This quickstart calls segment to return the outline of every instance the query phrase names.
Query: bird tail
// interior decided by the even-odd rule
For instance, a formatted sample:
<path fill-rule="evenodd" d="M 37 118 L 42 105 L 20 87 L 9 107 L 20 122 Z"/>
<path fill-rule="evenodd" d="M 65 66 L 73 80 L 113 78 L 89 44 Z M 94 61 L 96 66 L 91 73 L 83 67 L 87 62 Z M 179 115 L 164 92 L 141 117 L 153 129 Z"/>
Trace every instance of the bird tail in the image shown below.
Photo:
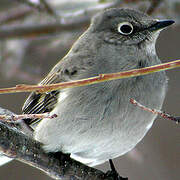
<path fill-rule="evenodd" d="M 7 163 L 13 160 L 13 159 L 6 156 L 0 153 L 0 166 L 2 166 Z"/>

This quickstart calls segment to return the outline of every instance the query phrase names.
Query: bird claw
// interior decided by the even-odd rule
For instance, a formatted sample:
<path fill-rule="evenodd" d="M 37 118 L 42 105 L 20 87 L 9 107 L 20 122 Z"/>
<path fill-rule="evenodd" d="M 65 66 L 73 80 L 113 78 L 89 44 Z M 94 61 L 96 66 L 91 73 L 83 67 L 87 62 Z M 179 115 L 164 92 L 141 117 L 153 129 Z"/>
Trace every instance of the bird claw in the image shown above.
<path fill-rule="evenodd" d="M 110 170 L 106 172 L 106 177 L 111 178 L 114 180 L 128 180 L 127 176 L 126 178 L 125 178 L 121 176 L 116 172 L 118 171 Z"/>
<path fill-rule="evenodd" d="M 111 170 L 107 171 L 106 173 L 106 177 L 112 178 L 114 180 L 128 180 L 127 176 L 126 178 L 121 177 L 116 170 L 115 166 L 114 165 L 112 160 L 110 159 L 109 158 L 109 162 Z"/>

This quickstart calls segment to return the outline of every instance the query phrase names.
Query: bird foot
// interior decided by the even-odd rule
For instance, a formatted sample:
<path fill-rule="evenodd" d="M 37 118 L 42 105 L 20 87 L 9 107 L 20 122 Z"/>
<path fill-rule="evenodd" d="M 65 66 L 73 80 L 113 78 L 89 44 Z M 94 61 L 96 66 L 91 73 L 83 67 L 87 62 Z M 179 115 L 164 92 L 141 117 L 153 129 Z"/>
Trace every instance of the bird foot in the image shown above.
<path fill-rule="evenodd" d="M 112 170 L 107 171 L 106 173 L 106 177 L 112 178 L 114 180 L 128 180 L 127 176 L 126 178 L 120 176 L 116 170 L 114 165 L 111 159 L 109 161 L 111 169 Z"/>
<path fill-rule="evenodd" d="M 110 170 L 106 172 L 106 177 L 111 178 L 114 180 L 128 180 L 127 176 L 126 178 L 121 176 L 116 172 L 118 171 L 114 171 Z"/>

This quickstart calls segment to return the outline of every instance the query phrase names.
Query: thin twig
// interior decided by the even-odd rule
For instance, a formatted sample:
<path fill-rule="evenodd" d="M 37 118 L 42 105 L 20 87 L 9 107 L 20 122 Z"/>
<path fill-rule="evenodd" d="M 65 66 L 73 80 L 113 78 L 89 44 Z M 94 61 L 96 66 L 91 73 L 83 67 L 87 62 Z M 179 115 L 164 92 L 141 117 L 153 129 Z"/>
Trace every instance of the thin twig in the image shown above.
<path fill-rule="evenodd" d="M 180 67 L 180 60 L 175 60 L 177 61 L 167 62 L 169 63 L 164 63 L 157 65 L 139 69 L 135 69 L 127 71 L 115 73 L 107 74 L 100 74 L 99 76 L 73 81 L 60 83 L 47 85 L 27 85 L 21 84 L 23 85 L 18 85 L 15 87 L 0 89 L 0 94 L 10 93 L 25 92 L 30 92 L 35 91 L 41 93 L 48 92 L 61 89 L 78 87 L 88 85 L 94 84 L 98 83 L 112 80 L 121 79 L 139 76 L 145 75 L 157 72 L 175 68 Z"/>
<path fill-rule="evenodd" d="M 141 104 L 132 98 L 131 97 L 130 101 L 133 105 L 137 106 L 144 110 L 152 113 L 155 114 L 159 115 L 165 119 L 166 119 L 176 122 L 177 124 L 180 123 L 180 117 L 175 117 L 159 110 L 155 109 L 149 108 Z"/>
<path fill-rule="evenodd" d="M 58 17 L 55 11 L 51 6 L 46 0 L 40 0 L 40 3 L 43 4 L 44 8 L 49 15 L 54 16 L 57 20 L 58 18 Z"/>
<path fill-rule="evenodd" d="M 22 119 L 30 119 L 28 118 L 33 119 L 39 118 L 38 119 L 44 118 L 48 118 L 51 119 L 57 117 L 57 115 L 55 114 L 51 115 L 48 113 L 45 113 L 41 114 L 28 114 L 16 115 L 14 114 L 10 116 L 8 115 L 0 115 L 0 121 L 10 122 L 17 123 L 21 122 Z"/>
<path fill-rule="evenodd" d="M 31 13 L 32 13 L 32 11 L 29 7 L 19 6 L 21 7 L 17 7 L 13 9 L 11 9 L 11 10 L 7 12 L 8 11 L 0 13 L 0 25 L 2 25 L 18 20 L 25 18 L 27 16 Z"/>
<path fill-rule="evenodd" d="M 32 2 L 29 0 L 16 0 L 16 1 L 27 5 L 32 8 L 41 12 L 45 12 L 49 15 L 54 17 L 57 18 L 57 16 L 55 12 L 51 7 L 49 4 L 49 3 L 46 2 L 46 0 L 41 0 L 37 1 L 37 3 Z"/>

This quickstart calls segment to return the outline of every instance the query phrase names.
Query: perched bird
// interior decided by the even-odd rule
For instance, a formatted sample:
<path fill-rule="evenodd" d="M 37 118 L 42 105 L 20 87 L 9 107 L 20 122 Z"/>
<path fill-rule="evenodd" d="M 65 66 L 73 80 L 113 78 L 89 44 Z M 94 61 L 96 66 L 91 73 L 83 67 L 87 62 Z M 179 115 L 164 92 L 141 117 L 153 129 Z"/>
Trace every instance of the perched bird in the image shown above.
<path fill-rule="evenodd" d="M 147 107 L 161 109 L 165 97 L 167 84 L 167 78 L 164 71 L 152 74 L 131 78 L 109 81 L 81 87 L 63 89 L 41 94 L 33 93 L 27 99 L 23 107 L 23 113 L 40 113 L 49 112 L 52 114 L 57 114 L 57 117 L 50 120 L 48 118 L 32 120 L 29 119 L 24 121 L 34 129 L 34 138 L 43 143 L 43 148 L 48 152 L 61 152 L 70 154 L 71 158 L 81 162 L 89 166 L 94 166 L 122 155 L 133 149 L 136 145 L 145 135 L 151 127 L 156 117 L 156 115 L 136 107 L 130 103 L 130 98 L 133 98 Z M 100 12 L 93 18 L 90 26 L 84 33 L 75 43 L 69 52 L 50 72 L 40 83 L 40 85 L 71 81 L 96 76 L 103 73 L 112 73 L 151 66 L 162 63 L 156 55 L 155 44 L 156 40 L 161 30 L 175 22 L 171 20 L 160 20 L 154 19 L 143 13 L 132 9 L 122 9 L 114 8 Z"/>
<path fill-rule="evenodd" d="M 50 120 L 47 118 L 39 120 L 30 120 L 26 122 L 34 127 L 34 138 L 38 141 L 42 142 L 44 149 L 48 152 L 61 152 L 71 154 L 72 158 L 90 166 L 94 166 L 124 154 L 131 150 L 144 136 L 151 127 L 156 116 L 150 112 L 146 112 L 134 106 L 129 102 L 131 97 L 148 107 L 160 109 L 166 93 L 167 79 L 165 72 L 159 72 L 153 74 L 132 78 L 110 81 L 92 85 L 61 90 L 54 91 L 49 93 L 40 94 L 32 93 L 24 104 L 23 109 L 23 113 L 36 113 L 51 112 L 51 114 L 57 114 L 58 117 Z M 87 30 L 75 43 L 67 55 L 62 59 L 40 83 L 41 85 L 76 80 L 96 76 L 103 73 L 113 73 L 132 69 L 141 68 L 161 63 L 156 54 L 155 43 L 160 31 L 165 27 L 172 24 L 173 20 L 167 20 L 161 21 L 150 17 L 140 12 L 129 9 L 110 9 L 99 13 L 93 18 L 90 26 Z"/>

